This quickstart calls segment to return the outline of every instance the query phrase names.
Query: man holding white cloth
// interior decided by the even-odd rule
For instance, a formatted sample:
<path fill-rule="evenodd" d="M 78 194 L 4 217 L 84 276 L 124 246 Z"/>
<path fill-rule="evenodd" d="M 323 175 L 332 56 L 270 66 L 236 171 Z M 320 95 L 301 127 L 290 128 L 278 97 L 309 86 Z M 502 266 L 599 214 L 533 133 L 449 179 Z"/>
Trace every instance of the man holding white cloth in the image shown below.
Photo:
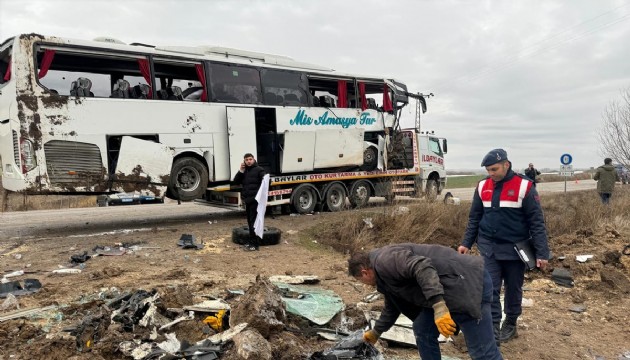
<path fill-rule="evenodd" d="M 245 204 L 249 231 L 249 243 L 245 245 L 244 250 L 249 251 L 258 251 L 263 233 L 263 221 L 267 195 L 269 176 L 265 174 L 264 169 L 258 165 L 254 157 L 251 153 L 244 154 L 244 160 L 240 167 L 239 171 L 234 177 L 233 182 L 242 186 L 241 197 Z M 267 178 L 264 189 L 260 187 Z M 262 207 L 262 212 L 257 208 Z"/>

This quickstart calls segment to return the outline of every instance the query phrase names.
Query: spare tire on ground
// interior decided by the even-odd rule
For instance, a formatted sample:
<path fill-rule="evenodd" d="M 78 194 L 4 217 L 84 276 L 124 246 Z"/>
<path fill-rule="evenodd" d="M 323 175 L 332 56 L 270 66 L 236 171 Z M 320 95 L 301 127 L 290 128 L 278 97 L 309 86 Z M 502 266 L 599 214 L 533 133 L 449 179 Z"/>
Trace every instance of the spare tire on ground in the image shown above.
<path fill-rule="evenodd" d="M 261 246 L 272 245 L 276 245 L 280 242 L 281 236 L 281 230 L 277 228 L 273 227 L 264 227 L 263 235 L 262 240 L 260 243 Z M 232 235 L 232 241 L 237 244 L 243 245 L 249 242 L 249 233 L 248 226 L 240 226 L 233 228 Z"/>

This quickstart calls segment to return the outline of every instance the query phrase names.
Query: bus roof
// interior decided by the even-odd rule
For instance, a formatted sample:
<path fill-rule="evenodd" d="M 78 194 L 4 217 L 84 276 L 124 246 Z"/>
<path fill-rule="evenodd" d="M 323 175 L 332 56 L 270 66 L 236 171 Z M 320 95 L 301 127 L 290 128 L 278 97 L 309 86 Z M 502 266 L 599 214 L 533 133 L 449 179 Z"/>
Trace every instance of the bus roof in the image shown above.
<path fill-rule="evenodd" d="M 226 62 L 244 65 L 254 65 L 264 67 L 302 70 L 310 74 L 346 78 L 354 78 L 377 81 L 390 80 L 395 79 L 373 76 L 369 76 L 338 72 L 333 69 L 310 63 L 295 61 L 292 57 L 217 46 L 156 46 L 137 43 L 127 44 L 117 39 L 105 37 L 99 37 L 93 40 L 87 40 L 47 36 L 33 34 L 23 34 L 7 39 L 2 45 L 19 38 L 28 38 L 35 42 L 50 44 L 81 46 L 109 50 L 115 50 L 139 54 L 147 54 L 203 60 Z"/>

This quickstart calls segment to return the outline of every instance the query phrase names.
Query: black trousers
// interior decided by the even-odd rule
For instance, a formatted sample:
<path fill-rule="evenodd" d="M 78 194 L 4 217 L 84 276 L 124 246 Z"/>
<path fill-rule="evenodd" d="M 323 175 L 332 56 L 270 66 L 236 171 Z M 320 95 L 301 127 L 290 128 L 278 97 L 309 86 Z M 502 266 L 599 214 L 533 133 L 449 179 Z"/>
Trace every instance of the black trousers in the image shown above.
<path fill-rule="evenodd" d="M 249 245 L 256 247 L 259 247 L 260 243 L 259 239 L 254 230 L 254 226 L 257 216 L 257 209 L 258 205 L 257 201 L 253 200 L 250 204 L 246 202 L 246 208 L 247 220 L 249 231 Z"/>

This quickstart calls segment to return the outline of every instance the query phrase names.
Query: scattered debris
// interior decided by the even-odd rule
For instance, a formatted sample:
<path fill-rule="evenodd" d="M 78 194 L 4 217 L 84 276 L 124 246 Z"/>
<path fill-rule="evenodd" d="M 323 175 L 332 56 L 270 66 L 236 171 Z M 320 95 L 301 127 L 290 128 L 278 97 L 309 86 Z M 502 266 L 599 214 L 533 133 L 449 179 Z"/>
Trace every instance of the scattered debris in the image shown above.
<path fill-rule="evenodd" d="M 207 340 L 214 344 L 223 343 L 230 341 L 231 339 L 245 329 L 249 325 L 246 323 L 241 323 L 231 327 L 227 330 L 209 337 Z"/>
<path fill-rule="evenodd" d="M 23 282 L 23 286 L 21 286 L 19 281 L 14 281 L 0 284 L 0 298 L 6 297 L 9 295 L 18 296 L 30 294 L 38 291 L 42 286 L 39 280 L 35 279 L 25 279 Z"/>
<path fill-rule="evenodd" d="M 9 278 L 16 277 L 24 275 L 24 271 L 22 270 L 18 270 L 4 275 L 0 281 L 2 283 L 6 283 L 10 281 Z"/>
<path fill-rule="evenodd" d="M 276 283 L 282 293 L 282 299 L 288 312 L 298 315 L 307 319 L 318 325 L 325 325 L 338 313 L 343 310 L 344 306 L 343 302 L 339 296 L 330 290 L 314 287 Z"/>
<path fill-rule="evenodd" d="M 570 271 L 564 268 L 555 268 L 552 273 L 552 280 L 557 284 L 561 286 L 568 287 L 573 287 L 574 285 L 573 277 Z"/>
<path fill-rule="evenodd" d="M 372 229 L 374 226 L 372 222 L 372 218 L 363 218 L 363 222 L 366 224 L 369 229 Z"/>
<path fill-rule="evenodd" d="M 378 300 L 382 298 L 382 294 L 378 293 L 380 292 L 375 291 L 367 295 L 363 298 L 363 302 L 367 303 L 371 303 Z"/>
<path fill-rule="evenodd" d="M 587 307 L 584 305 L 575 305 L 571 307 L 570 306 L 569 311 L 577 313 L 581 313 L 585 312 Z"/>
<path fill-rule="evenodd" d="M 92 249 L 95 253 L 96 255 L 103 256 L 119 256 L 124 255 L 127 251 L 127 249 L 123 247 L 113 248 L 106 246 L 97 246 Z"/>
<path fill-rule="evenodd" d="M 92 257 L 87 254 L 87 251 L 84 251 L 82 254 L 74 255 L 71 256 L 70 260 L 71 264 L 77 264 L 84 263 Z"/>
<path fill-rule="evenodd" d="M 594 255 L 577 255 L 576 257 L 576 261 L 582 263 L 584 263 L 589 260 L 593 258 Z"/>
<path fill-rule="evenodd" d="M 269 277 L 269 281 L 273 283 L 280 283 L 297 285 L 300 284 L 315 284 L 320 282 L 320 280 L 317 276 L 309 275 L 297 275 L 293 276 L 285 275 L 278 275 Z"/>
<path fill-rule="evenodd" d="M 50 306 L 39 308 L 29 309 L 23 310 L 16 312 L 3 316 L 0 317 L 0 322 L 19 318 L 23 317 L 27 317 L 33 315 L 43 312 L 51 310 L 56 309 L 56 305 L 50 305 Z"/>
<path fill-rule="evenodd" d="M 405 316 L 401 314 L 398 318 L 393 326 L 387 331 L 381 334 L 381 339 L 409 346 L 416 347 L 416 342 L 413 330 L 413 322 Z M 380 312 L 366 312 L 365 315 L 370 324 L 370 328 L 374 327 L 376 320 L 380 316 Z"/>
<path fill-rule="evenodd" d="M 18 260 L 20 260 L 22 258 L 22 254 L 21 254 L 17 253 L 19 254 L 14 254 L 14 258 Z"/>
<path fill-rule="evenodd" d="M 82 272 L 82 270 L 81 269 L 71 268 L 62 268 L 60 269 L 56 269 L 51 272 L 54 274 L 77 274 Z"/>
<path fill-rule="evenodd" d="M 201 249 L 205 246 L 203 244 L 199 244 L 195 243 L 195 239 L 194 235 L 188 234 L 182 234 L 177 244 L 179 246 L 183 249 Z"/>
<path fill-rule="evenodd" d="M 311 360 L 348 359 L 367 360 L 382 360 L 384 358 L 374 346 L 363 341 L 363 331 L 359 330 L 337 343 L 330 349 L 323 351 L 316 352 L 308 358 Z"/>
<path fill-rule="evenodd" d="M 294 235 L 298 233 L 300 231 L 296 230 L 288 230 L 285 232 L 289 235 Z"/>
<path fill-rule="evenodd" d="M 523 296 L 522 301 L 522 307 L 533 307 L 534 305 L 534 300 L 532 299 L 524 298 Z"/>

